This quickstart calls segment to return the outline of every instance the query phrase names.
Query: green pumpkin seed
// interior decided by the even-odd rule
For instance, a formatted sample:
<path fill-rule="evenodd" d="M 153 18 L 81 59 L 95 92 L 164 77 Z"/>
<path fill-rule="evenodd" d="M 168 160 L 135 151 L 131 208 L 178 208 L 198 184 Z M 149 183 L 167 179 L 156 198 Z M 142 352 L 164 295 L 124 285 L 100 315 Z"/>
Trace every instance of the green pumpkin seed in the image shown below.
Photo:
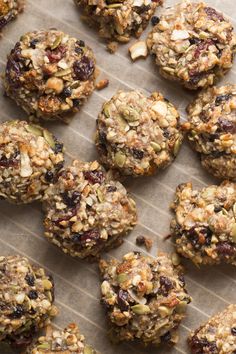
<path fill-rule="evenodd" d="M 110 117 L 110 113 L 109 109 L 110 105 L 108 103 L 103 106 L 103 111 L 106 117 L 109 118 Z"/>
<path fill-rule="evenodd" d="M 54 74 L 55 77 L 62 77 L 67 75 L 71 73 L 71 69 L 69 68 L 67 69 L 66 69 L 59 71 Z"/>
<path fill-rule="evenodd" d="M 93 351 L 92 347 L 88 346 L 85 346 L 84 350 L 84 354 L 94 354 L 94 349 Z"/>
<path fill-rule="evenodd" d="M 55 141 L 52 134 L 47 130 L 45 128 L 43 131 L 43 135 L 45 139 L 52 148 L 55 149 Z"/>
<path fill-rule="evenodd" d="M 173 310 L 165 306 L 159 306 L 158 311 L 159 312 L 161 317 L 163 318 L 169 316 L 171 313 L 172 311 Z"/>
<path fill-rule="evenodd" d="M 100 203 L 104 202 L 104 195 L 99 188 L 97 191 L 97 195 L 98 199 L 100 202 Z"/>
<path fill-rule="evenodd" d="M 126 106 L 122 107 L 121 106 L 119 110 L 120 112 L 120 113 L 125 120 L 129 122 L 133 122 L 139 120 L 140 115 L 139 114 L 136 110 L 130 107 Z"/>
<path fill-rule="evenodd" d="M 43 134 L 43 129 L 40 127 L 36 125 L 27 125 L 26 128 L 27 131 L 34 134 L 34 135 L 38 136 L 42 136 Z"/>
<path fill-rule="evenodd" d="M 236 224 L 235 222 L 232 226 L 232 231 L 231 229 L 232 235 L 232 239 L 233 237 L 234 242 L 236 242 Z"/>
<path fill-rule="evenodd" d="M 186 312 L 187 304 L 185 301 L 181 301 L 177 306 L 176 308 L 176 312 L 182 314 Z"/>
<path fill-rule="evenodd" d="M 110 8 L 118 8 L 122 6 L 123 5 L 119 3 L 116 3 L 108 5 L 105 7 Z"/>
<path fill-rule="evenodd" d="M 180 139 L 176 140 L 176 141 L 174 145 L 174 151 L 173 149 L 174 156 L 177 156 L 178 153 L 180 148 L 181 140 Z"/>
<path fill-rule="evenodd" d="M 126 159 L 126 155 L 121 152 L 117 152 L 114 157 L 115 164 L 116 163 L 119 167 L 123 167 L 125 163 Z"/>
<path fill-rule="evenodd" d="M 154 142 L 151 142 L 150 144 L 152 148 L 153 148 L 155 152 L 157 152 L 161 151 L 161 147 L 158 143 Z"/>
<path fill-rule="evenodd" d="M 150 313 L 151 310 L 150 309 L 148 305 L 138 304 L 139 305 L 135 305 L 131 307 L 132 311 L 136 314 L 141 315 Z"/>
<path fill-rule="evenodd" d="M 127 274 L 123 273 L 120 273 L 117 277 L 117 282 L 120 283 L 125 282 L 126 281 L 128 277 Z"/>
<path fill-rule="evenodd" d="M 46 343 L 43 343 L 37 346 L 37 349 L 50 349 L 51 348 L 50 344 L 45 342 Z"/>
<path fill-rule="evenodd" d="M 62 40 L 62 34 L 60 34 L 55 40 L 52 45 L 51 48 L 53 50 L 57 48 L 60 44 Z"/>

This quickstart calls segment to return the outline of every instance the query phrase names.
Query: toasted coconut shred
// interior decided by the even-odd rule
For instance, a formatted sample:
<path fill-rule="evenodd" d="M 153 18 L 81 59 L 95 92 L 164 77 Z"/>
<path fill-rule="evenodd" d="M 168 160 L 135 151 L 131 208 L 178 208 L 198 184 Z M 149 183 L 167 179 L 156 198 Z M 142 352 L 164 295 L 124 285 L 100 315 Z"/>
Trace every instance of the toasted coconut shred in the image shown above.
<path fill-rule="evenodd" d="M 179 185 L 176 191 L 175 199 L 172 205 L 175 216 L 171 223 L 171 230 L 174 241 L 175 241 L 176 251 L 185 257 L 190 259 L 196 264 L 218 264 L 224 262 L 236 265 L 236 184 L 226 181 L 219 185 L 211 185 L 199 191 L 193 189 L 191 183 L 187 183 Z"/>
<path fill-rule="evenodd" d="M 16 18 L 19 13 L 23 11 L 25 0 L 0 0 L 0 36 L 1 34 L 1 30 L 10 22 Z"/>
<path fill-rule="evenodd" d="M 68 113 L 72 114 L 78 111 L 81 106 L 92 92 L 94 88 L 95 73 L 95 59 L 92 50 L 85 45 L 84 41 L 72 37 L 60 31 L 56 30 L 45 31 L 41 30 L 27 33 L 21 37 L 9 55 L 6 68 L 4 83 L 7 95 L 14 99 L 18 105 L 31 115 L 31 119 L 36 120 L 42 119 L 47 120 L 61 120 L 68 123 Z"/>
<path fill-rule="evenodd" d="M 54 284 L 52 278 L 45 274 L 44 269 L 30 264 L 27 258 L 16 255 L 17 256 L 0 257 L 0 301 L 1 305 L 0 320 L 0 341 L 5 341 L 18 346 L 29 344 L 32 340 L 34 335 L 42 328 L 46 325 L 50 323 L 50 319 L 57 314 L 57 308 L 53 305 L 54 297 Z"/>
<path fill-rule="evenodd" d="M 175 107 L 158 92 L 154 92 L 150 97 L 145 97 L 140 91 L 132 91 L 128 92 L 120 91 L 104 104 L 101 112 L 98 117 L 97 124 L 96 143 L 101 161 L 110 168 L 119 170 L 121 174 L 137 176 L 146 175 L 152 175 L 157 171 L 169 165 L 177 155 L 182 142 L 182 134 L 179 128 L 179 115 Z"/>
<path fill-rule="evenodd" d="M 220 313 L 209 319 L 209 321 L 204 324 L 195 331 L 190 334 L 189 340 L 189 344 L 192 354 L 206 354 L 210 353 L 217 354 L 234 354 L 236 351 L 236 305 L 231 304 Z"/>
<path fill-rule="evenodd" d="M 177 81 L 189 89 L 195 89 L 209 86 L 213 84 L 217 79 L 225 74 L 232 66 L 233 59 L 236 48 L 236 37 L 233 31 L 233 27 L 229 20 L 224 17 L 224 15 L 209 6 L 203 2 L 191 2 L 187 0 L 180 3 L 166 10 L 159 22 L 153 29 L 148 37 L 147 42 L 150 52 L 154 55 L 161 74 L 168 79 Z"/>
<path fill-rule="evenodd" d="M 100 354 L 90 346 L 85 343 L 85 337 L 81 334 L 77 325 L 71 322 L 64 330 L 60 330 L 54 329 L 50 326 L 47 327 L 44 335 L 38 338 L 38 340 L 29 348 L 27 350 L 26 354 L 38 354 L 49 353 L 47 354 L 55 353 L 68 354 L 72 353 L 73 354 L 77 353 L 84 354 Z"/>
<path fill-rule="evenodd" d="M 97 161 L 91 162 L 83 162 L 75 160 L 71 166 L 61 171 L 60 176 L 56 184 L 50 186 L 45 194 L 44 201 L 45 218 L 44 222 L 45 228 L 45 235 L 48 240 L 62 249 L 65 253 L 82 258 L 88 257 L 93 258 L 99 256 L 101 252 L 118 245 L 122 242 L 122 238 L 135 226 L 137 218 L 135 202 L 129 196 L 125 188 L 120 182 L 113 180 Z"/>
<path fill-rule="evenodd" d="M 87 21 L 91 25 L 95 26 L 98 30 L 100 36 L 109 40 L 115 39 L 120 42 L 128 42 L 133 35 L 139 37 L 148 24 L 157 7 L 162 4 L 162 0 L 150 1 L 152 0 L 109 0 L 103 1 L 74 0 L 77 5 L 83 10 L 84 14 L 83 19 Z"/>
<path fill-rule="evenodd" d="M 178 340 L 177 328 L 184 316 L 187 306 L 191 299 L 186 290 L 181 266 L 176 264 L 176 257 L 174 257 L 174 262 L 165 254 L 161 254 L 156 258 L 141 255 L 139 252 L 132 252 L 125 255 L 121 262 L 114 260 L 107 262 L 103 260 L 99 263 L 102 277 L 101 291 L 102 295 L 102 303 L 106 310 L 109 321 L 111 338 L 116 341 L 129 341 L 138 340 L 146 345 L 151 344 L 157 345 L 166 343 L 171 344 L 175 344 Z"/>
<path fill-rule="evenodd" d="M 199 96 L 187 107 L 188 118 L 188 122 L 183 125 L 183 129 L 187 132 L 188 139 L 195 150 L 200 153 L 202 165 L 208 170 L 208 172 L 221 179 L 228 179 L 236 181 L 236 123 L 235 119 L 236 105 L 236 85 L 226 85 L 228 86 L 213 87 L 199 94 Z"/>
<path fill-rule="evenodd" d="M 64 161 L 63 146 L 48 130 L 44 129 L 37 125 L 30 124 L 24 121 L 8 121 L 0 124 L 0 197 L 10 202 L 18 204 L 22 204 L 29 203 L 42 198 L 45 190 L 57 177 L 58 171 L 62 168 Z"/>

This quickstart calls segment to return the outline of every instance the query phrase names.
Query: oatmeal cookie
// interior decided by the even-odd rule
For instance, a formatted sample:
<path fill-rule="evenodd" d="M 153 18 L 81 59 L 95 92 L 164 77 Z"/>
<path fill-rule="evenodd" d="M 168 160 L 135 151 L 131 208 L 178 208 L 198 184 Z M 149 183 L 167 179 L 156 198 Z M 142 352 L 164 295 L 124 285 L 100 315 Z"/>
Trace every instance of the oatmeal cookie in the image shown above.
<path fill-rule="evenodd" d="M 96 143 L 101 161 L 110 168 L 119 170 L 121 174 L 137 176 L 146 175 L 152 175 L 158 170 L 164 168 L 173 161 L 179 150 L 182 140 L 182 134 L 179 128 L 179 115 L 174 106 L 159 93 L 155 92 L 148 98 L 138 91 L 131 91 L 129 92 L 119 91 L 112 99 L 104 104 L 97 121 L 97 126 Z"/>
<path fill-rule="evenodd" d="M 212 174 L 217 177 L 223 179 L 228 179 L 236 181 L 236 85 L 226 85 L 228 86 L 215 87 L 209 88 L 205 91 L 199 94 L 197 98 L 187 107 L 188 117 L 188 122 L 183 125 L 183 129 L 187 131 L 188 138 L 196 151 L 200 153 L 202 165 Z"/>
<path fill-rule="evenodd" d="M 19 346 L 29 344 L 32 340 L 34 334 L 41 328 L 48 324 L 51 318 L 57 314 L 57 308 L 53 305 L 54 297 L 54 284 L 52 278 L 45 274 L 44 269 L 30 264 L 27 258 L 17 255 L 5 257 L 1 255 L 0 260 L 0 341 L 4 341 Z"/>
<path fill-rule="evenodd" d="M 51 30 L 47 31 L 41 30 L 27 33 L 21 37 L 8 57 L 5 74 L 4 82 L 6 93 L 9 96 L 30 115 L 32 115 L 32 119 L 57 120 L 68 121 L 68 113 L 73 113 L 77 111 L 86 99 L 92 92 L 94 88 L 95 72 L 95 59 L 92 50 L 85 45 L 84 41 L 72 37 L 58 30 Z"/>
<path fill-rule="evenodd" d="M 45 227 L 45 235 L 48 240 L 62 249 L 65 253 L 82 258 L 89 257 L 91 258 L 98 257 L 102 251 L 120 244 L 124 235 L 134 227 L 137 218 L 135 202 L 129 196 L 125 188 L 120 182 L 112 180 L 110 174 L 105 171 L 97 161 L 91 162 L 83 162 L 75 160 L 71 166 L 61 171 L 60 176 L 56 184 L 50 186 L 45 194 L 44 203 L 44 207 L 46 215 L 44 223 Z"/>
<path fill-rule="evenodd" d="M 38 338 L 37 342 L 32 345 L 27 351 L 26 354 L 42 354 L 46 353 L 51 354 L 55 353 L 62 354 L 74 354 L 78 353 L 83 354 L 99 354 L 93 348 L 85 343 L 85 337 L 81 334 L 77 325 L 71 322 L 64 330 L 58 330 L 54 329 L 50 326 L 46 327 L 46 334 Z"/>
<path fill-rule="evenodd" d="M 172 206 L 175 216 L 171 223 L 171 230 L 175 243 L 177 252 L 185 257 L 190 259 L 196 264 L 218 264 L 222 262 L 230 263 L 236 266 L 236 184 L 226 181 L 219 185 L 211 185 L 199 191 L 193 189 L 191 183 L 180 184 L 177 188 L 175 198 Z"/>
<path fill-rule="evenodd" d="M 177 81 L 189 89 L 195 89 L 209 86 L 213 84 L 218 78 L 222 76 L 232 67 L 233 57 L 236 50 L 236 36 L 233 31 L 233 27 L 229 20 L 220 13 L 203 2 L 191 2 L 187 0 L 180 3 L 166 10 L 166 13 L 161 17 L 160 21 L 153 29 L 149 35 L 147 40 L 147 44 L 151 53 L 155 56 L 156 63 L 160 69 L 161 75 L 168 79 Z"/>
<path fill-rule="evenodd" d="M 12 203 L 21 204 L 29 203 L 33 201 L 41 199 L 50 182 L 56 180 L 58 172 L 63 166 L 64 161 L 63 146 L 49 131 L 37 125 L 30 124 L 24 121 L 19 121 L 16 120 L 3 122 L 0 126 L 0 197 L 7 200 Z"/>
<path fill-rule="evenodd" d="M 74 0 L 77 5 L 81 8 L 84 14 L 83 18 L 87 21 L 89 25 L 96 27 L 99 32 L 99 35 L 104 38 L 110 40 L 114 39 L 120 42 L 128 42 L 131 36 L 139 37 L 147 26 L 151 18 L 155 11 L 156 7 L 162 4 L 163 0 L 106 0 L 98 1 L 78 0 Z"/>
<path fill-rule="evenodd" d="M 186 311 L 187 305 L 191 300 L 190 296 L 187 294 L 181 266 L 172 264 L 176 264 L 176 257 L 173 257 L 173 261 L 165 254 L 161 254 L 156 258 L 141 255 L 139 252 L 132 252 L 125 255 L 122 261 L 112 260 L 108 262 L 101 260 L 100 265 L 103 280 L 101 285 L 102 301 L 106 309 L 111 329 L 111 335 L 114 340 L 121 341 L 130 341 L 137 340 L 146 344 L 152 344 L 157 345 L 163 343 L 175 344 L 178 340 L 177 328 L 183 318 Z"/>
<path fill-rule="evenodd" d="M 16 18 L 19 13 L 23 11 L 25 0 L 0 0 L 0 31 L 11 21 Z"/>
<path fill-rule="evenodd" d="M 206 354 L 210 353 L 215 354 L 234 354 L 236 351 L 236 305 L 232 304 L 223 311 L 215 316 L 209 319 L 210 320 L 192 333 L 189 339 L 189 345 L 191 349 L 191 354 Z"/>

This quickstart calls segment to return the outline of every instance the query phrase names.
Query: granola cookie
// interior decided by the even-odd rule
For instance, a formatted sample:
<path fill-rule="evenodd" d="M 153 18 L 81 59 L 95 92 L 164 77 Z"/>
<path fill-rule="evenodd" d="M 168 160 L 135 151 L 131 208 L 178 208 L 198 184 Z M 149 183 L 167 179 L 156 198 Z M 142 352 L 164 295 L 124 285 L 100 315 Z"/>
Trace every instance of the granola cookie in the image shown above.
<path fill-rule="evenodd" d="M 125 255 L 122 261 L 112 260 L 108 262 L 101 260 L 100 265 L 103 280 L 101 285 L 102 301 L 106 309 L 111 328 L 111 335 L 114 340 L 121 341 L 129 341 L 138 340 L 146 345 L 151 344 L 157 345 L 163 343 L 175 344 L 178 340 L 177 328 L 186 311 L 187 305 L 191 300 L 190 296 L 187 294 L 181 266 L 175 266 L 177 258 L 173 256 L 173 261 L 165 254 L 161 254 L 156 258 L 141 255 L 139 252 L 132 252 Z"/>
<path fill-rule="evenodd" d="M 105 171 L 97 161 L 91 162 L 83 162 L 75 160 L 71 166 L 61 171 L 60 176 L 56 184 L 50 186 L 45 194 L 44 203 L 44 207 L 46 215 L 44 222 L 45 228 L 45 235 L 48 240 L 62 249 L 65 253 L 82 258 L 90 257 L 91 258 L 98 257 L 100 253 L 121 243 L 123 236 L 135 226 L 137 217 L 135 203 L 129 196 L 125 188 L 120 182 L 112 180 L 110 174 Z"/>
<path fill-rule="evenodd" d="M 172 162 L 179 150 L 182 140 L 182 134 L 179 128 L 179 115 L 174 106 L 159 93 L 155 92 L 148 98 L 138 91 L 131 91 L 129 92 L 119 91 L 112 99 L 104 104 L 101 112 L 98 117 L 97 126 L 96 143 L 101 161 L 110 168 L 117 169 L 123 174 L 137 176 L 154 174 L 156 171 L 165 167 Z"/>
<path fill-rule="evenodd" d="M 26 354 L 42 354 L 46 353 L 50 354 L 54 353 L 71 354 L 69 353 L 76 354 L 76 353 L 83 354 L 99 354 L 93 348 L 85 343 L 85 337 L 81 334 L 77 325 L 71 322 L 64 330 L 60 330 L 54 329 L 50 326 L 47 327 L 45 335 L 39 337 L 37 341 L 27 350 Z"/>
<path fill-rule="evenodd" d="M 199 191 L 192 189 L 192 183 L 181 184 L 177 188 L 174 202 L 171 206 L 175 214 L 175 216 L 171 223 L 171 230 L 175 243 L 177 252 L 183 256 L 190 259 L 196 264 L 218 264 L 222 262 L 230 263 L 236 266 L 236 184 L 226 181 L 219 185 L 211 185 Z"/>
<path fill-rule="evenodd" d="M 148 37 L 147 44 L 151 53 L 155 56 L 157 65 L 159 66 L 161 75 L 168 79 L 177 81 L 189 89 L 195 89 L 209 86 L 213 84 L 218 78 L 222 76 L 232 67 L 233 57 L 236 50 L 236 37 L 233 31 L 233 27 L 229 20 L 220 13 L 203 2 L 191 2 L 186 0 L 166 10 L 166 13 L 161 17 L 160 21 L 154 28 Z"/>
<path fill-rule="evenodd" d="M 63 166 L 64 161 L 63 146 L 48 130 L 44 129 L 37 125 L 30 124 L 24 121 L 19 121 L 15 120 L 5 122 L 0 125 L 0 198 L 6 199 L 10 202 L 18 204 L 23 204 L 32 202 L 36 200 L 41 200 L 45 190 L 52 181 L 56 180 L 59 169 Z"/>
<path fill-rule="evenodd" d="M 228 85 L 226 86 L 209 88 L 203 92 L 187 107 L 188 117 L 189 117 L 188 122 L 183 125 L 183 129 L 187 131 L 188 138 L 196 151 L 200 153 L 202 165 L 212 174 L 217 177 L 223 179 L 230 179 L 236 181 L 236 121 L 235 117 L 236 113 L 236 85 Z"/>
<path fill-rule="evenodd" d="M 97 28 L 101 37 L 109 40 L 114 39 L 120 42 L 128 42 L 131 36 L 139 37 L 147 26 L 151 18 L 155 11 L 156 7 L 162 4 L 163 0 L 105 0 L 92 2 L 87 0 L 74 0 L 77 5 L 82 9 L 84 14 L 83 19 L 87 21 L 89 25 L 91 25 Z"/>
<path fill-rule="evenodd" d="M 11 21 L 16 18 L 19 13 L 23 11 L 25 0 L 0 0 L 0 31 Z"/>
<path fill-rule="evenodd" d="M 94 89 L 95 71 L 95 59 L 92 50 L 85 45 L 84 41 L 72 37 L 58 30 L 51 30 L 47 31 L 41 30 L 27 33 L 21 37 L 8 57 L 4 81 L 6 93 L 34 119 L 57 120 L 68 121 L 68 113 L 73 113 L 77 111 Z"/>
<path fill-rule="evenodd" d="M 189 340 L 189 345 L 191 349 L 191 354 L 206 354 L 210 353 L 215 354 L 232 354 L 236 353 L 236 305 L 234 304 L 228 306 L 225 310 L 213 317 L 209 319 L 209 321 L 201 326 L 195 331 L 191 333 Z"/>
<path fill-rule="evenodd" d="M 57 308 L 53 305 L 54 297 L 54 284 L 52 278 L 45 274 L 44 269 L 30 264 L 27 258 L 17 255 L 5 257 L 1 255 L 0 260 L 0 336 L 0 342 L 5 341 L 15 345 L 25 345 L 30 343 L 35 333 L 49 323 L 51 318 L 57 314 Z"/>

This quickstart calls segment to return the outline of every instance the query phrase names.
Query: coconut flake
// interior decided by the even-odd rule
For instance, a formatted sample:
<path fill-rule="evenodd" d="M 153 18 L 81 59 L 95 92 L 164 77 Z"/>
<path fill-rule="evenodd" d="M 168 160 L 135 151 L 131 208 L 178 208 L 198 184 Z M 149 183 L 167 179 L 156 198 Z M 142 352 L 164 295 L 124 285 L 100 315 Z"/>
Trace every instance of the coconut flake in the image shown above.
<path fill-rule="evenodd" d="M 21 155 L 20 153 L 21 159 L 21 168 L 20 173 L 21 177 L 28 177 L 32 175 L 33 171 L 30 163 L 30 159 L 27 153 L 22 151 L 21 150 Z"/>
<path fill-rule="evenodd" d="M 159 114 L 160 116 L 165 117 L 167 113 L 167 105 L 166 103 L 162 101 L 160 101 L 156 102 L 152 107 L 152 110 Z"/>
<path fill-rule="evenodd" d="M 184 30 L 173 30 L 171 37 L 171 40 L 180 40 L 187 39 L 189 38 L 189 34 L 188 31 Z"/>
<path fill-rule="evenodd" d="M 129 48 L 130 55 L 133 61 L 134 61 L 139 58 L 142 57 L 146 58 L 148 54 L 148 51 L 147 46 L 145 41 L 139 41 L 135 43 L 130 47 Z"/>

